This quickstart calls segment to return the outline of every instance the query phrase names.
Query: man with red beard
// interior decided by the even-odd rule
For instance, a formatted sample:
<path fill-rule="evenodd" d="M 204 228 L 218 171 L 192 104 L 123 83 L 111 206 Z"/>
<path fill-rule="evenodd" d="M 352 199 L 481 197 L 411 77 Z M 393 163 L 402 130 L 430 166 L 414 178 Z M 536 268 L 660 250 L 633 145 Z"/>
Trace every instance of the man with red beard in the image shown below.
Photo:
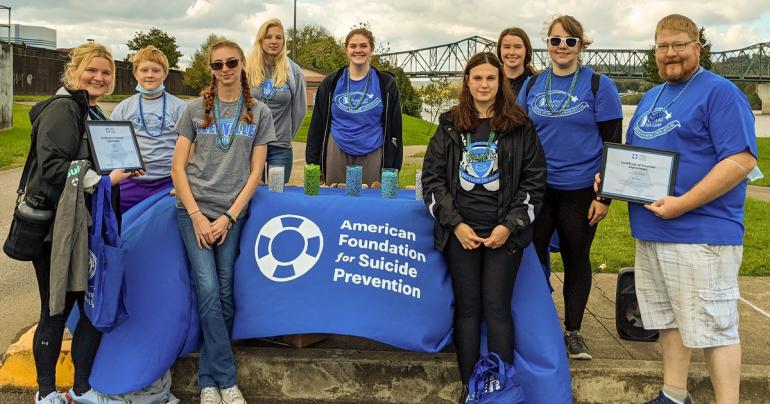
<path fill-rule="evenodd" d="M 753 115 L 746 96 L 730 82 L 702 68 L 699 64 L 701 49 L 698 26 L 683 15 L 668 15 L 658 22 L 655 34 L 655 56 L 660 76 L 666 82 L 648 91 L 638 105 L 627 134 L 627 144 L 680 153 L 674 194 L 647 205 L 629 203 L 630 224 L 636 243 L 635 277 L 637 294 L 645 329 L 659 329 L 664 375 L 663 386 L 659 396 L 648 403 L 691 403 L 686 387 L 691 349 L 703 348 L 717 403 L 738 403 L 741 359 L 741 350 L 738 332 L 738 273 L 742 258 L 744 205 L 748 175 L 756 166 L 757 148 Z"/>

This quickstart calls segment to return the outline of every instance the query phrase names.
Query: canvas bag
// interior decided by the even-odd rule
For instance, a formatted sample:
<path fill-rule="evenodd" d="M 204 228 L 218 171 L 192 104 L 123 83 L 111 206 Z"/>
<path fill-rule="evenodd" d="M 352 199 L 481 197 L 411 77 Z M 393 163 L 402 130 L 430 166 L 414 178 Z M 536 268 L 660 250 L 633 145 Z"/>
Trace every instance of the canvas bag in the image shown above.
<path fill-rule="evenodd" d="M 125 263 L 125 251 L 122 240 L 119 235 L 117 218 L 111 205 L 111 184 L 108 176 L 103 176 L 98 185 L 92 200 L 92 213 L 93 224 L 88 234 L 89 248 L 89 276 L 88 287 L 85 294 L 84 312 L 98 331 L 106 332 L 123 322 L 129 316 L 125 304 L 125 287 L 124 283 Z"/>
<path fill-rule="evenodd" d="M 524 403 L 525 401 L 522 389 L 515 379 L 515 370 L 513 365 L 505 363 L 496 353 L 492 352 L 481 357 L 475 366 L 474 372 L 469 381 L 469 391 L 467 403 L 482 404 L 505 404 Z"/>

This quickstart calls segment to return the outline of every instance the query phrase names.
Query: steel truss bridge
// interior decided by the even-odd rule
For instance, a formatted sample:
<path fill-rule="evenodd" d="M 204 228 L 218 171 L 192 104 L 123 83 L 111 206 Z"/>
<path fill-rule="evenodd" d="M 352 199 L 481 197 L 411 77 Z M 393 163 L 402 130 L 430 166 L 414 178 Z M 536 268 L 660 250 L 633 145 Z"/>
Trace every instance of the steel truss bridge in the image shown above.
<path fill-rule="evenodd" d="M 410 78 L 458 77 L 462 75 L 463 68 L 470 57 L 479 52 L 496 52 L 496 45 L 494 41 L 478 36 L 474 36 L 452 43 L 407 51 L 389 53 L 378 55 L 381 59 L 401 68 Z M 715 52 L 711 52 L 712 71 L 730 80 L 739 82 L 770 83 L 770 42 L 764 42 L 740 49 Z M 586 49 L 582 54 L 583 63 L 612 78 L 619 79 L 644 79 L 644 67 L 649 49 Z M 549 66 L 550 58 L 546 49 L 533 49 L 533 63 L 538 70 Z"/>

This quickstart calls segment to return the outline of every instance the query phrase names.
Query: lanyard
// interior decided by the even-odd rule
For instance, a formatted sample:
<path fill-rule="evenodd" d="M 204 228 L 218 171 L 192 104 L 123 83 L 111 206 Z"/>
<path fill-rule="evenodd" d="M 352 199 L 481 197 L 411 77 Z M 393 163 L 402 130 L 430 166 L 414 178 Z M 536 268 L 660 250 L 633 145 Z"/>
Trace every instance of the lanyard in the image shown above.
<path fill-rule="evenodd" d="M 143 111 L 142 102 L 142 98 L 143 98 L 141 94 L 139 94 L 138 101 L 139 109 L 141 120 L 142 126 L 145 132 L 149 134 L 150 136 L 157 137 L 161 135 L 163 131 L 165 123 L 167 102 L 166 99 L 166 92 L 164 91 L 162 95 L 163 106 L 162 109 L 162 115 L 160 128 L 157 134 L 151 133 L 146 124 Z"/>

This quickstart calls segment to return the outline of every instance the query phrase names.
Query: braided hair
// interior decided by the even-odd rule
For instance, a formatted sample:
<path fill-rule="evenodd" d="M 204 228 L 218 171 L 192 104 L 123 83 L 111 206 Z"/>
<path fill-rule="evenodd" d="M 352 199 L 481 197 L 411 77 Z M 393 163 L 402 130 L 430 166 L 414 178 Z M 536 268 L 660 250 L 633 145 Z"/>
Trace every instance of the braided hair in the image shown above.
<path fill-rule="evenodd" d="M 204 121 L 197 128 L 206 128 L 211 125 L 213 120 L 214 100 L 217 89 L 217 82 L 216 77 L 212 74 L 210 85 L 201 91 L 200 95 L 203 99 L 204 115 Z M 248 124 L 252 124 L 253 116 L 251 109 L 257 101 L 252 97 L 245 67 L 241 71 L 240 79 L 245 108 L 241 113 L 239 120 Z M 213 44 L 207 51 L 207 58 L 210 64 L 213 51 L 220 48 L 230 48 L 238 51 L 240 58 L 240 63 L 245 64 L 245 54 L 238 44 L 232 41 L 225 39 L 221 39 Z"/>

